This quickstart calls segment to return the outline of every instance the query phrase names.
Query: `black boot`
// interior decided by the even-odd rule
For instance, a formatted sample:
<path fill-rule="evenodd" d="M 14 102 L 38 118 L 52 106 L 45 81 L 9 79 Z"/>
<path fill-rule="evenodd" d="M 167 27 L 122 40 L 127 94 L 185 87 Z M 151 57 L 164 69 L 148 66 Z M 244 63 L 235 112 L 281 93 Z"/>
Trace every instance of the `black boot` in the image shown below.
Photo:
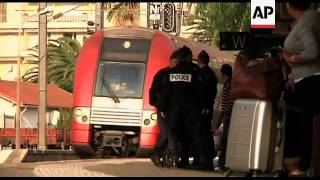
<path fill-rule="evenodd" d="M 171 166 L 170 157 L 169 153 L 164 153 L 162 162 L 162 166 L 165 167 L 170 168 Z"/>
<path fill-rule="evenodd" d="M 194 166 L 198 166 L 200 163 L 200 157 L 198 156 L 194 156 L 193 161 L 191 166 L 194 167 Z"/>
<path fill-rule="evenodd" d="M 179 154 L 176 152 L 175 152 L 171 154 L 171 158 L 173 163 L 173 167 L 178 167 L 179 161 Z"/>
<path fill-rule="evenodd" d="M 163 160 L 164 167 L 170 168 L 172 167 L 176 167 L 178 163 L 179 159 L 179 157 L 178 153 L 174 152 L 168 152 L 170 153 L 165 153 Z"/>
<path fill-rule="evenodd" d="M 181 168 L 189 168 L 190 167 L 189 162 L 189 157 L 188 156 L 184 156 L 182 155 L 180 160 L 178 164 L 178 167 Z"/>
<path fill-rule="evenodd" d="M 154 151 L 156 152 L 151 156 L 151 160 L 155 166 L 160 167 L 162 166 L 161 157 L 160 153 L 158 151 Z"/>

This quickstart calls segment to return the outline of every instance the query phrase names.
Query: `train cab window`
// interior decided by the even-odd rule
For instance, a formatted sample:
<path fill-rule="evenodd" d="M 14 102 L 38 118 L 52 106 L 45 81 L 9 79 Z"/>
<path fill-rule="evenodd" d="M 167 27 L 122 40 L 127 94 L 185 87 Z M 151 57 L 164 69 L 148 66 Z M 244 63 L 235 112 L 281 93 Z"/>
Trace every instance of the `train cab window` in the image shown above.
<path fill-rule="evenodd" d="M 142 97 L 143 85 L 145 70 L 145 64 L 141 63 L 105 62 L 101 62 L 99 66 L 98 73 L 97 81 L 96 82 L 95 95 L 98 96 L 117 97 L 140 98 Z"/>
<path fill-rule="evenodd" d="M 147 62 L 148 57 L 150 48 L 151 41 L 150 39 L 136 38 L 104 38 L 104 40 L 101 52 L 100 59 L 103 60 L 126 61 L 127 62 Z"/>

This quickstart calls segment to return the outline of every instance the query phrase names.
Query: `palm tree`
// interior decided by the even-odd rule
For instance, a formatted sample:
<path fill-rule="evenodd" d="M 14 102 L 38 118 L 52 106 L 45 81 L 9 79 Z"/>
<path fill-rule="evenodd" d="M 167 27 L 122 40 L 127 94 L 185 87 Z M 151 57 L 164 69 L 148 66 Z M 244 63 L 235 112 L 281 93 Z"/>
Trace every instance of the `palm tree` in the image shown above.
<path fill-rule="evenodd" d="M 56 40 L 49 40 L 48 48 L 47 53 L 48 51 L 48 59 L 47 70 L 48 83 L 55 84 L 69 92 L 73 92 L 73 86 L 74 70 L 77 56 L 78 57 L 81 46 L 79 42 L 68 37 L 63 37 Z M 38 60 L 38 46 L 36 46 L 31 49 L 29 49 L 30 53 L 29 55 L 34 58 L 28 59 L 23 62 L 26 64 L 30 64 L 35 65 L 24 74 L 22 78 L 24 82 L 25 81 L 38 82 L 38 75 L 39 71 Z"/>
<path fill-rule="evenodd" d="M 193 34 L 192 39 L 200 42 L 205 43 L 212 45 L 219 45 L 219 36 L 220 32 L 225 31 L 242 31 L 249 30 L 250 26 L 250 6 L 246 3 L 197 3 L 196 8 L 195 16 L 195 20 L 192 24 L 194 26 L 188 29 L 189 30 L 194 29 L 195 31 Z"/>
<path fill-rule="evenodd" d="M 140 16 L 140 12 L 139 3 L 131 2 L 122 2 L 120 3 L 105 3 L 105 8 L 104 8 L 107 12 L 107 17 L 108 21 L 112 21 L 114 22 L 116 26 L 125 26 L 129 24 L 132 25 L 137 25 L 139 24 Z"/>

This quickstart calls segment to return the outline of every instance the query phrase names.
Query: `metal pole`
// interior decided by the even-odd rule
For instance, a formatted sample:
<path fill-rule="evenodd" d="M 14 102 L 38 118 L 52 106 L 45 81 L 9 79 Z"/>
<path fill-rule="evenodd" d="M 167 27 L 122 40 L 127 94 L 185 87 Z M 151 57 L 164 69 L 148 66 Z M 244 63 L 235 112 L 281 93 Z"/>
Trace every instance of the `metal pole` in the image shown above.
<path fill-rule="evenodd" d="M 182 30 L 180 29 L 182 29 L 183 21 L 183 2 L 181 2 L 180 7 L 181 8 L 180 11 L 180 20 L 179 24 L 180 22 L 179 27 L 179 33 L 178 35 L 179 37 Z"/>
<path fill-rule="evenodd" d="M 64 125 L 63 123 L 64 129 L 64 135 L 63 139 L 64 145 L 65 147 L 67 142 L 66 141 L 67 136 L 66 135 L 66 127 L 67 129 L 66 124 L 67 123 L 66 120 L 67 122 L 66 117 L 66 113 L 65 115 L 66 111 L 65 109 L 62 110 L 63 114 L 63 121 Z"/>
<path fill-rule="evenodd" d="M 99 31 L 104 29 L 104 16 L 103 3 L 101 2 L 97 3 L 96 4 L 96 9 L 95 20 L 96 30 L 95 32 Z"/>
<path fill-rule="evenodd" d="M 39 105 L 38 109 L 39 113 L 39 124 L 38 131 L 39 129 L 38 140 L 39 138 L 38 144 L 38 148 L 41 149 L 45 150 L 46 148 L 46 122 L 47 116 L 46 118 L 47 106 L 46 108 L 47 102 L 47 78 L 46 74 L 47 68 L 47 14 L 44 14 L 40 15 L 39 13 Z M 44 2 L 40 2 L 39 5 L 39 9 L 40 11 L 46 8 L 48 3 Z"/>
<path fill-rule="evenodd" d="M 179 36 L 180 36 L 182 23 L 182 20 L 183 16 L 182 18 L 183 8 L 183 3 L 175 3 L 176 11 L 175 9 L 176 17 L 176 24 L 175 22 L 176 28 L 176 35 Z"/>
<path fill-rule="evenodd" d="M 20 149 L 20 116 L 21 112 L 20 105 L 20 89 L 21 85 L 20 74 L 21 54 L 21 33 L 23 22 L 22 15 L 21 18 L 19 28 L 19 33 L 18 48 L 18 52 L 19 56 L 17 62 L 17 80 L 16 97 L 16 140 L 15 138 L 16 149 Z"/>
<path fill-rule="evenodd" d="M 150 28 L 150 2 L 147 2 L 147 28 Z"/>

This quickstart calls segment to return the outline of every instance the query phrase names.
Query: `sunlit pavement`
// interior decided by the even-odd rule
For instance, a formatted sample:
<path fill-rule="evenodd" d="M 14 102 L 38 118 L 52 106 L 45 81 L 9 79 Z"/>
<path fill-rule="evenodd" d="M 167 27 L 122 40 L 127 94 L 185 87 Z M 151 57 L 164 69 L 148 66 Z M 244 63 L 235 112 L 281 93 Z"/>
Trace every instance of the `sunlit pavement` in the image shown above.
<path fill-rule="evenodd" d="M 162 168 L 154 166 L 149 159 L 127 158 L 129 159 L 105 159 L 73 160 L 64 161 L 46 162 L 29 163 L 11 164 L 0 164 L 0 178 L 5 176 L 10 177 L 14 176 L 18 177 L 27 176 L 55 177 L 63 176 L 70 177 L 81 177 L 85 176 L 102 177 L 137 177 L 141 176 L 146 177 L 167 177 L 171 176 L 176 177 L 220 177 L 224 175 L 221 172 L 207 171 L 187 170 L 175 168 Z"/>

